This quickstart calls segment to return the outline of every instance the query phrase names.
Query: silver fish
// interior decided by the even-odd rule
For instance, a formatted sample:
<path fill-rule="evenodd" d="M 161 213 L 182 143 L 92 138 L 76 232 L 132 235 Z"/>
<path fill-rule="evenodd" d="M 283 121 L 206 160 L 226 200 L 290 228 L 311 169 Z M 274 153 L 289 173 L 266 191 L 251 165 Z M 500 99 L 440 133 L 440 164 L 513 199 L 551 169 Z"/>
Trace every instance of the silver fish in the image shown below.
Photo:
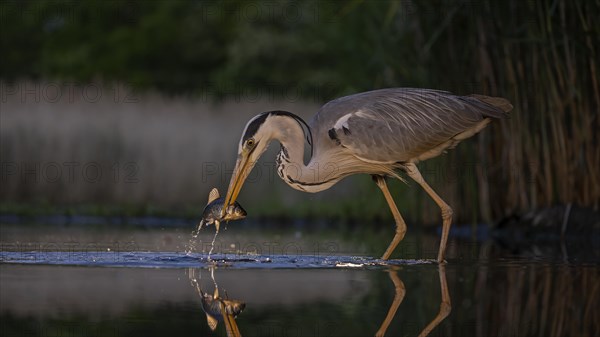
<path fill-rule="evenodd" d="M 215 224 L 218 233 L 219 229 L 220 223 L 224 221 L 238 220 L 246 217 L 247 213 L 237 201 L 234 205 L 230 205 L 226 210 L 225 215 L 221 218 L 222 211 L 224 204 L 224 198 L 219 196 L 219 191 L 214 187 L 209 194 L 208 202 L 203 211 L 202 218 L 199 224 L 199 230 L 204 225 L 208 225 Z"/>

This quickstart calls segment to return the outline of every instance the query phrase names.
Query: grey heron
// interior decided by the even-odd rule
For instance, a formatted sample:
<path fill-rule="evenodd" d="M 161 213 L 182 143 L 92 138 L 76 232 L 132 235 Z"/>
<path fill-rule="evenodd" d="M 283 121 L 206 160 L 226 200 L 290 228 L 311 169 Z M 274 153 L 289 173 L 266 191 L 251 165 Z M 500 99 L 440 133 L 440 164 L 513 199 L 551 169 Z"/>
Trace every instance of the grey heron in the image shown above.
<path fill-rule="evenodd" d="M 296 115 L 285 111 L 274 111 L 264 112 L 252 118 L 246 125 L 238 145 L 238 156 L 225 199 L 224 209 L 235 202 L 246 178 L 271 141 L 278 140 L 282 146 L 276 161 L 278 175 L 291 187 L 298 190 L 313 193 L 327 189 L 345 177 L 361 173 L 370 174 L 384 195 L 396 223 L 396 233 L 382 257 L 386 261 L 406 234 L 406 225 L 387 187 L 385 177 L 394 177 L 403 180 L 398 173 L 403 171 L 420 185 L 441 209 L 442 231 L 437 261 L 443 262 L 453 210 L 429 185 L 423 178 L 416 165 L 420 161 L 435 157 L 482 130 L 491 120 L 505 117 L 512 107 L 509 101 L 503 98 L 479 95 L 459 96 L 445 91 L 409 88 L 389 88 L 360 93 L 335 99 L 323 105 L 308 124 Z M 304 160 L 305 138 L 311 148 L 311 158 L 306 164 Z"/>

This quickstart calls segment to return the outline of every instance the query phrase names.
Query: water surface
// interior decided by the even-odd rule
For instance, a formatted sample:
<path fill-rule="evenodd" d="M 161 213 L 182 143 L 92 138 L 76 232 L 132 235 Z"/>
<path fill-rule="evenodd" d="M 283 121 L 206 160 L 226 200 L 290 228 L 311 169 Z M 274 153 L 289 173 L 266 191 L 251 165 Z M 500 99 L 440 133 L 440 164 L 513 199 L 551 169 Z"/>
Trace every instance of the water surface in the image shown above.
<path fill-rule="evenodd" d="M 245 336 L 416 336 L 420 334 L 435 336 L 591 336 L 600 331 L 600 288 L 598 280 L 600 273 L 596 250 L 581 252 L 575 243 L 558 243 L 520 251 L 508 250 L 494 242 L 467 235 L 454 235 L 450 243 L 447 264 L 439 265 L 431 260 L 436 254 L 437 236 L 412 232 L 401 245 L 391 261 L 382 261 L 376 258 L 385 248 L 392 234 L 385 232 L 284 229 L 255 230 L 229 229 L 218 236 L 216 254 L 208 258 L 206 243 L 212 241 L 212 232 L 202 233 L 196 241 L 190 242 L 190 228 L 132 228 L 63 226 L 3 225 L 0 229 L 2 248 L 0 253 L 0 330 L 3 336 L 160 336 L 171 335 L 224 336 L 235 329 Z M 227 312 L 211 312 L 207 300 L 215 297 L 227 304 L 243 303 L 245 308 L 229 321 Z"/>

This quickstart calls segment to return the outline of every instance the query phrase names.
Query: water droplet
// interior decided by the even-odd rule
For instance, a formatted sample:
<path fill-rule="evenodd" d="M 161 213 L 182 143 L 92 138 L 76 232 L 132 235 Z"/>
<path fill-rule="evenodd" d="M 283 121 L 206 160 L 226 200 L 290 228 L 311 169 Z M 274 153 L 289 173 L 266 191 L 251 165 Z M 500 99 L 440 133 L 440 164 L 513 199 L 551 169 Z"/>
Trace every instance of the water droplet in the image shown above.
<path fill-rule="evenodd" d="M 211 260 L 211 255 L 213 251 L 215 242 L 216 240 L 216 238 L 219 232 L 220 231 L 216 230 L 211 244 L 211 248 L 208 254 L 208 259 Z"/>

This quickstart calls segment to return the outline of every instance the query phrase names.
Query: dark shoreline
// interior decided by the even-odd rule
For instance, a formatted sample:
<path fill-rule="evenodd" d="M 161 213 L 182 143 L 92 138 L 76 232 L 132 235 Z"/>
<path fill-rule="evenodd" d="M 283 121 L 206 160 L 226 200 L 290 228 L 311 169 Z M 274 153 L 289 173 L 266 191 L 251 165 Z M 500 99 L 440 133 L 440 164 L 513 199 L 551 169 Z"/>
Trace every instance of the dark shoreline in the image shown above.
<path fill-rule="evenodd" d="M 589 208 L 571 204 L 567 204 L 538 209 L 521 214 L 515 214 L 504 217 L 491 226 L 484 224 L 474 225 L 455 223 L 452 228 L 452 234 L 456 237 L 483 239 L 490 237 L 501 242 L 505 242 L 509 245 L 518 245 L 530 242 L 541 243 L 547 241 L 552 242 L 559 241 L 564 238 L 580 238 L 597 240 L 600 235 L 600 212 Z M 194 228 L 198 224 L 199 216 L 154 215 L 114 215 L 60 214 L 53 212 L 42 214 L 37 211 L 32 214 L 24 214 L 5 212 L 0 212 L 0 224 L 70 225 L 77 226 L 118 226 L 122 227 L 169 228 L 185 227 Z M 259 217 L 251 217 L 238 223 L 240 227 L 254 226 L 270 226 L 274 224 L 306 228 L 336 228 L 340 227 L 353 228 L 367 221 L 372 223 L 377 228 L 389 228 L 388 220 L 382 218 L 370 219 L 353 219 L 347 220 L 326 218 L 316 219 L 312 217 L 293 219 L 285 216 Z M 423 226 L 419 224 L 410 227 L 419 227 L 427 231 L 439 231 L 439 226 Z"/>

